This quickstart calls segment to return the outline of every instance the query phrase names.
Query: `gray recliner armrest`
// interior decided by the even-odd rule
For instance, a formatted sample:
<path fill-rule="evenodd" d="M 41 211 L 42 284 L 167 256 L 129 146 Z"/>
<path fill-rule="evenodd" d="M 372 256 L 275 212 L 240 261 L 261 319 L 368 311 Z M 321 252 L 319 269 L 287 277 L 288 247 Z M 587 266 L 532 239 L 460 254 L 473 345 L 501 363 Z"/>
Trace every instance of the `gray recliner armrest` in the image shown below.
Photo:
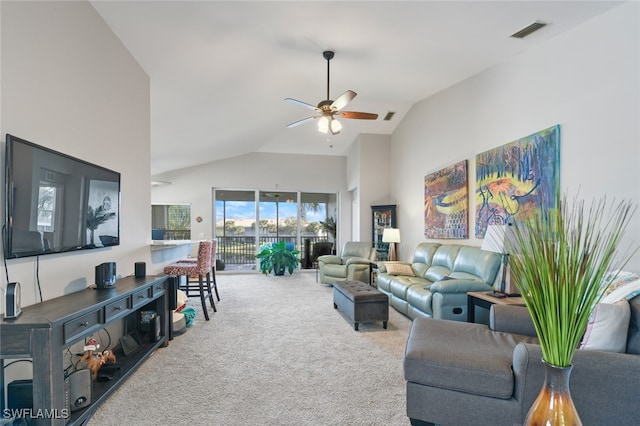
<path fill-rule="evenodd" d="M 327 264 L 342 264 L 342 260 L 339 256 L 335 255 L 323 255 L 318 257 L 318 262 L 321 262 Z"/>
<path fill-rule="evenodd" d="M 505 305 L 497 305 L 493 304 L 490 310 L 490 328 L 495 331 L 512 333 L 534 337 L 538 337 L 532 320 L 527 308 L 523 306 Z"/>
<path fill-rule="evenodd" d="M 357 264 L 364 264 L 368 265 L 371 263 L 369 259 L 360 257 L 351 257 L 347 259 L 345 263 L 346 265 Z"/>

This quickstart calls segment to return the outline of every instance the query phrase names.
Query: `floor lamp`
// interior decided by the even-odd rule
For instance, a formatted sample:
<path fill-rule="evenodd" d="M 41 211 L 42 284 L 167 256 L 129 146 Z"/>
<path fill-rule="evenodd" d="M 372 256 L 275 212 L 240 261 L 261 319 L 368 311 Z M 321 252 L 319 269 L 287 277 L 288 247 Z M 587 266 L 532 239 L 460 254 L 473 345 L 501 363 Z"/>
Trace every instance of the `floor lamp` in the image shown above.
<path fill-rule="evenodd" d="M 502 255 L 502 274 L 500 286 L 500 291 L 494 291 L 486 294 L 494 297 L 503 298 L 509 295 L 505 293 L 506 283 L 506 277 L 508 265 L 508 253 L 505 246 L 506 242 L 507 225 L 488 225 L 481 248 L 483 250 L 498 253 Z"/>
<path fill-rule="evenodd" d="M 400 237 L 399 229 L 395 228 L 385 228 L 383 231 L 382 242 L 389 243 L 389 261 L 397 261 L 396 249 L 395 244 L 401 242 Z"/>

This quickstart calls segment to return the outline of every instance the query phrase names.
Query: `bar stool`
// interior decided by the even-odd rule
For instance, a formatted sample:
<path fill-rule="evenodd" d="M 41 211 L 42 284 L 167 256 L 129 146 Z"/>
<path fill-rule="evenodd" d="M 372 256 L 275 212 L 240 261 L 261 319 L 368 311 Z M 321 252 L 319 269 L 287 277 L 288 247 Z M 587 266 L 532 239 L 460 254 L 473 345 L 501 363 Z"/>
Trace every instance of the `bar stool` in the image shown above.
<path fill-rule="evenodd" d="M 207 322 L 210 318 L 206 304 L 207 297 L 214 312 L 217 312 L 212 294 L 211 281 L 211 257 L 212 241 L 203 241 L 199 243 L 197 262 L 178 262 L 168 265 L 164 269 L 164 274 L 176 276 L 186 276 L 186 283 L 185 292 L 188 297 L 191 297 L 190 289 L 195 289 L 195 287 L 189 285 L 191 276 L 198 276 L 198 288 L 204 315 Z M 206 277 L 206 294 L 205 291 L 204 280 Z"/>
<path fill-rule="evenodd" d="M 211 257 L 211 286 L 215 293 L 217 301 L 221 301 L 218 293 L 216 277 L 215 269 L 216 265 L 217 243 L 216 239 L 211 240 L 212 244 Z M 190 259 L 186 259 L 178 261 L 178 263 L 196 263 L 198 260 L 191 258 Z M 187 277 L 187 290 L 192 286 L 188 285 L 197 281 L 191 281 Z"/>

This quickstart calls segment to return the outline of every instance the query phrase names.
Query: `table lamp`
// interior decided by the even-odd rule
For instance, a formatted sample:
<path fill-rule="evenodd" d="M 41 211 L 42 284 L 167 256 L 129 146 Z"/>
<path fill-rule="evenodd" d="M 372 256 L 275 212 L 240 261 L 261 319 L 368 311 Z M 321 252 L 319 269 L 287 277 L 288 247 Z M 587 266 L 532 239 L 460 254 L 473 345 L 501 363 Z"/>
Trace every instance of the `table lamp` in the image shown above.
<path fill-rule="evenodd" d="M 395 243 L 401 243 L 399 229 L 395 228 L 385 228 L 383 231 L 382 242 L 389 243 L 389 261 L 395 261 L 397 260 Z"/>

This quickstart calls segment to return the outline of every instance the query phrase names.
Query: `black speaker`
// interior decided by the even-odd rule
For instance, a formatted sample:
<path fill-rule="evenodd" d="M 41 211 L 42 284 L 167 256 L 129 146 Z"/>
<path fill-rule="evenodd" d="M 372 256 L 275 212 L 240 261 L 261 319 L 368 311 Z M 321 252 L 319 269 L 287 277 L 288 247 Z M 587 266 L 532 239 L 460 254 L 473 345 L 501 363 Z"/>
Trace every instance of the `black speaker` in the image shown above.
<path fill-rule="evenodd" d="M 7 285 L 5 299 L 5 319 L 13 319 L 18 317 L 21 313 L 21 288 L 19 282 L 9 282 Z"/>
<path fill-rule="evenodd" d="M 67 377 L 69 392 L 70 407 L 71 411 L 76 411 L 86 407 L 92 403 L 92 377 L 90 369 L 81 369 L 72 373 Z"/>
<path fill-rule="evenodd" d="M 26 379 L 24 380 L 14 380 L 7 385 L 7 409 L 33 409 L 33 387 L 31 379 Z"/>
<path fill-rule="evenodd" d="M 177 299 L 178 279 L 180 278 L 173 276 L 168 277 L 168 299 L 169 309 L 173 311 L 177 308 Z"/>
<path fill-rule="evenodd" d="M 134 265 L 135 277 L 145 277 L 146 275 L 146 263 L 144 262 L 135 262 Z"/>
<path fill-rule="evenodd" d="M 108 288 L 114 285 L 116 280 L 116 262 L 107 262 L 99 265 L 95 267 L 95 283 L 98 289 L 104 288 Z"/>

